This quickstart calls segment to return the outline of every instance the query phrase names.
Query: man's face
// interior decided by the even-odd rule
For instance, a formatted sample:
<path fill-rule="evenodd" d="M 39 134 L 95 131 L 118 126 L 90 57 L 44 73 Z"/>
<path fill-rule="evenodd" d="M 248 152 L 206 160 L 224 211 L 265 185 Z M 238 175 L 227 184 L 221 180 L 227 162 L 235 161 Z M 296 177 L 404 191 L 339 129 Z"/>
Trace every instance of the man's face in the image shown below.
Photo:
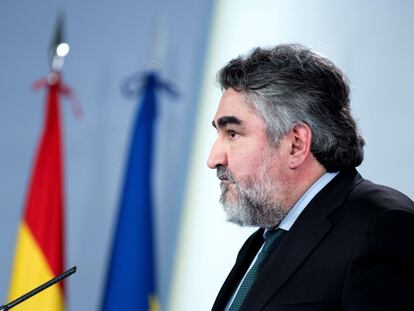
<path fill-rule="evenodd" d="M 217 175 L 221 182 L 221 188 L 222 192 L 220 200 L 227 215 L 228 220 L 242 225 L 266 227 L 276 227 L 288 211 L 285 205 L 285 199 L 288 180 L 286 173 L 286 149 L 283 145 L 283 138 L 277 147 L 270 143 L 266 135 L 264 120 L 246 103 L 244 94 L 228 88 L 224 93 L 221 100 L 212 125 L 217 129 L 218 136 L 212 148 L 208 161 L 208 166 L 213 169 L 217 169 Z"/>

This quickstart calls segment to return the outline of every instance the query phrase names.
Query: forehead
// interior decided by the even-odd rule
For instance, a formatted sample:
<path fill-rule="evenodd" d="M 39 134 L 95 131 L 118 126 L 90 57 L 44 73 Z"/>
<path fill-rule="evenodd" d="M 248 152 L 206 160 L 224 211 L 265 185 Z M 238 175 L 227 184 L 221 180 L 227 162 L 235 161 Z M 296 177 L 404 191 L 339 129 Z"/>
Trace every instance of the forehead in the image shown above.
<path fill-rule="evenodd" d="M 247 102 L 246 96 L 239 92 L 238 92 L 233 89 L 229 88 L 224 92 L 222 97 L 219 103 L 218 108 L 216 114 L 214 118 L 216 121 L 223 117 L 235 117 L 240 120 L 246 122 L 253 119 L 261 119 L 251 106 Z"/>

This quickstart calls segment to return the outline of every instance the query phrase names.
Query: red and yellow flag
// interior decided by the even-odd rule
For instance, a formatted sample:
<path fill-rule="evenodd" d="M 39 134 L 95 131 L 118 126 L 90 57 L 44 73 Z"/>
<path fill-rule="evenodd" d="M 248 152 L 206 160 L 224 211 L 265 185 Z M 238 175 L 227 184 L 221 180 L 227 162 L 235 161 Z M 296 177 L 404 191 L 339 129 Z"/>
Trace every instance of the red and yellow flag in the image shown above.
<path fill-rule="evenodd" d="M 63 177 L 61 135 L 59 109 L 59 94 L 61 90 L 60 76 L 56 73 L 54 81 L 47 84 L 48 92 L 45 123 L 32 173 L 26 200 L 23 218 L 18 233 L 15 259 L 11 279 L 11 284 L 9 296 L 9 301 L 13 300 L 44 282 L 63 272 L 64 249 L 63 244 Z M 64 295 L 63 284 L 59 283 L 46 290 L 15 307 L 14 310 L 19 311 L 31 310 L 56 311 L 64 310 Z"/>

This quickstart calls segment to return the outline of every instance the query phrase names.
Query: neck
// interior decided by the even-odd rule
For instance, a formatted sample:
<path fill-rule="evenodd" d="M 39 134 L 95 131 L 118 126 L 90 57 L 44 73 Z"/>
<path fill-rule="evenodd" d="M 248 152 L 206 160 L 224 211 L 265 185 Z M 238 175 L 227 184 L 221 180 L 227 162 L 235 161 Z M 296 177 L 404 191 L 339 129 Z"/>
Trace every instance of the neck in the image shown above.
<path fill-rule="evenodd" d="M 285 206 L 290 210 L 294 205 L 311 186 L 327 171 L 320 163 L 315 160 L 311 163 L 305 167 L 305 166 L 295 169 L 292 173 L 290 186 L 287 193 L 289 193 L 287 202 Z"/>

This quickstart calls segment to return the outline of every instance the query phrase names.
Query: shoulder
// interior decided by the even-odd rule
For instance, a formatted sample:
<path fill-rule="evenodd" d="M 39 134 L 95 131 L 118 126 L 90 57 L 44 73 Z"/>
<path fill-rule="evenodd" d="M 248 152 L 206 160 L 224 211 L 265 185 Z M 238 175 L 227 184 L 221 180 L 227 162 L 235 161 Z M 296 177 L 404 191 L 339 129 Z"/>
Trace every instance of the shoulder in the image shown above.
<path fill-rule="evenodd" d="M 347 199 L 348 204 L 353 204 L 365 209 L 373 209 L 380 214 L 394 211 L 400 213 L 414 214 L 414 202 L 409 197 L 397 190 L 386 186 L 380 185 L 364 179 L 364 180 L 353 188 Z"/>
<path fill-rule="evenodd" d="M 372 232 L 382 227 L 387 223 L 388 231 L 391 225 L 398 226 L 398 219 L 405 217 L 407 222 L 411 223 L 414 230 L 414 202 L 408 197 L 399 191 L 389 187 L 377 184 L 363 178 L 355 171 L 356 175 L 351 176 L 348 181 L 341 181 L 339 178 L 336 183 L 332 185 L 331 189 L 326 197 L 330 196 L 329 200 L 324 201 L 325 205 L 340 205 L 336 208 L 331 208 L 331 212 L 327 213 L 328 217 L 334 225 L 340 225 L 344 227 L 348 233 L 351 232 L 358 234 L 358 232 Z M 348 175 L 343 175 L 342 180 L 344 179 Z"/>

